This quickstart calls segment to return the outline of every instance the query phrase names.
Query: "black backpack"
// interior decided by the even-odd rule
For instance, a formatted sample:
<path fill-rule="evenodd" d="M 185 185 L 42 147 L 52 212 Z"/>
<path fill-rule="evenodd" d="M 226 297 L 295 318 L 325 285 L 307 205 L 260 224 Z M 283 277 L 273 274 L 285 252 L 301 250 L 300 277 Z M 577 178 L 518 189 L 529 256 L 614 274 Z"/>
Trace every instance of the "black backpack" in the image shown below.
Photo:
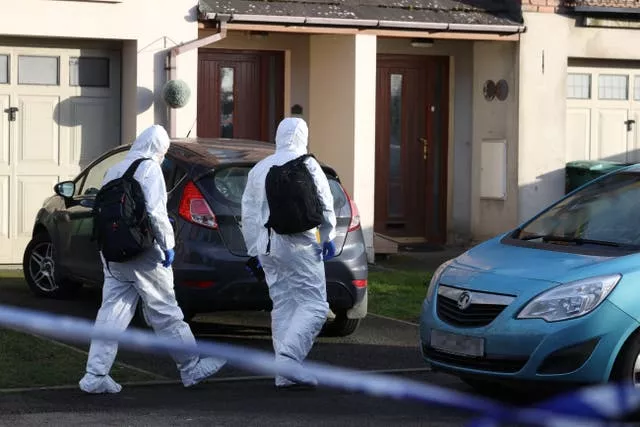
<path fill-rule="evenodd" d="M 265 227 L 272 229 L 277 233 L 283 235 L 299 233 L 312 229 L 320 225 L 323 220 L 323 209 L 313 177 L 305 164 L 305 160 L 314 155 L 306 154 L 279 166 L 271 167 L 266 177 L 265 188 L 270 214 L 269 219 Z"/>
<path fill-rule="evenodd" d="M 96 195 L 93 210 L 94 220 L 93 237 L 107 262 L 127 262 L 154 245 L 154 239 L 151 230 L 149 218 L 146 210 L 144 194 L 140 185 L 134 177 L 135 172 L 141 162 L 149 159 L 144 158 L 135 160 L 121 178 L 114 179 L 103 186 Z"/>

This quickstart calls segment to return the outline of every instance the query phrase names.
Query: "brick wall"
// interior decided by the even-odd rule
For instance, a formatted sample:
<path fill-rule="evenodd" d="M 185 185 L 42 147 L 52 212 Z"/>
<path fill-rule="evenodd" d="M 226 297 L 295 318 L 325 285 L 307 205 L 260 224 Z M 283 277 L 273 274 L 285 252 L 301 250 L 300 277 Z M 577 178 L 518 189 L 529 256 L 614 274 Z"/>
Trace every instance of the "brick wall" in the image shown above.
<path fill-rule="evenodd" d="M 522 0 L 522 12 L 532 12 L 553 13 L 557 12 L 561 6 L 564 2 L 561 0 Z"/>

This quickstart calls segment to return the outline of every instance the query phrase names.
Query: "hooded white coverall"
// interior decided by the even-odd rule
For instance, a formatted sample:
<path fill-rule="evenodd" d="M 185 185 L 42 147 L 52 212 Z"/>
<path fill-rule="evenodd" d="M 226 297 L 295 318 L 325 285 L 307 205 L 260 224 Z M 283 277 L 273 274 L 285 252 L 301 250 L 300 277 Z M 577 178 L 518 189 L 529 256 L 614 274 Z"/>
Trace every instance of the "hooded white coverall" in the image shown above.
<path fill-rule="evenodd" d="M 124 160 L 107 171 L 102 185 L 122 176 L 130 165 L 138 158 L 152 158 L 139 164 L 134 177 L 141 185 L 155 240 L 155 246 L 135 259 L 124 263 L 111 262 L 107 265 L 103 257 L 104 282 L 101 308 L 97 315 L 96 324 L 122 331 L 126 329 L 134 316 L 139 299 L 143 305 L 146 317 L 157 334 L 190 345 L 195 345 L 195 339 L 187 323 L 183 322 L 183 314 L 177 303 L 173 287 L 173 269 L 162 266 L 165 250 L 173 249 L 175 243 L 173 230 L 166 210 L 167 198 L 164 178 L 160 165 L 169 147 L 170 140 L 164 128 L 155 124 L 143 131 L 135 141 Z M 81 390 L 90 393 L 117 393 L 123 388 L 108 375 L 116 357 L 118 343 L 95 340 L 91 344 L 85 375 L 79 383 Z M 216 372 L 225 364 L 224 360 L 213 358 L 201 358 L 195 354 L 172 354 L 181 375 L 182 382 L 186 387 L 196 384 Z"/>
<path fill-rule="evenodd" d="M 336 220 L 333 205 L 333 199 L 327 178 L 316 160 L 308 158 L 305 163 L 313 177 L 324 209 L 323 222 L 319 227 L 320 243 L 316 240 L 316 229 L 293 235 L 279 235 L 272 230 L 270 252 L 266 253 L 269 237 L 266 225 L 270 213 L 266 196 L 265 183 L 266 175 L 271 167 L 285 163 L 307 153 L 308 129 L 305 122 L 298 118 L 285 118 L 279 125 L 276 135 L 276 153 L 259 162 L 250 172 L 242 201 L 242 229 L 249 256 L 258 256 L 264 270 L 273 306 L 272 313 L 272 335 L 276 361 L 285 364 L 302 364 L 326 320 L 329 309 L 327 301 L 325 272 L 322 256 L 322 243 L 332 241 L 335 237 Z M 310 377 L 288 379 L 277 375 L 275 383 L 279 388 L 297 383 L 316 385 L 317 379 Z"/>

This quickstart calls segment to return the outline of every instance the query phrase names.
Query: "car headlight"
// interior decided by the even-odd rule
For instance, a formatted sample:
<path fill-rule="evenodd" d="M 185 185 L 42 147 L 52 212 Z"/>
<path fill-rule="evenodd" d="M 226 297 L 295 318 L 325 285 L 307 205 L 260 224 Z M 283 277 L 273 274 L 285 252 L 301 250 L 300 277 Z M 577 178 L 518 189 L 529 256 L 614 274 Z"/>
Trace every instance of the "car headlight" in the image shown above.
<path fill-rule="evenodd" d="M 452 262 L 454 260 L 448 260 L 439 266 L 434 273 L 428 286 L 426 297 L 427 302 L 431 302 L 434 293 L 441 276 L 446 269 Z"/>
<path fill-rule="evenodd" d="M 518 319 L 532 319 L 539 318 L 549 322 L 555 322 L 575 318 L 588 314 L 602 303 L 618 283 L 622 276 L 618 274 L 616 275 L 594 277 L 564 284 L 542 293 L 530 301 L 517 316 Z"/>

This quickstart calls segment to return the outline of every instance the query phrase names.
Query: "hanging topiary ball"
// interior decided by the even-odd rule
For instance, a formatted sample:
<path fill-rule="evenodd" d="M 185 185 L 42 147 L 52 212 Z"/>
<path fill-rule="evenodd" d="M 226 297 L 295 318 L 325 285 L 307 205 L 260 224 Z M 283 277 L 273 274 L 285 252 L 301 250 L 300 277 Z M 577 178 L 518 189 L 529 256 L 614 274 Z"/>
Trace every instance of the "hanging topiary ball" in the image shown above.
<path fill-rule="evenodd" d="M 182 80 L 169 80 L 165 85 L 163 89 L 163 98 L 169 107 L 174 108 L 181 108 L 185 106 L 188 102 L 190 97 L 191 92 L 189 87 L 187 83 Z"/>

